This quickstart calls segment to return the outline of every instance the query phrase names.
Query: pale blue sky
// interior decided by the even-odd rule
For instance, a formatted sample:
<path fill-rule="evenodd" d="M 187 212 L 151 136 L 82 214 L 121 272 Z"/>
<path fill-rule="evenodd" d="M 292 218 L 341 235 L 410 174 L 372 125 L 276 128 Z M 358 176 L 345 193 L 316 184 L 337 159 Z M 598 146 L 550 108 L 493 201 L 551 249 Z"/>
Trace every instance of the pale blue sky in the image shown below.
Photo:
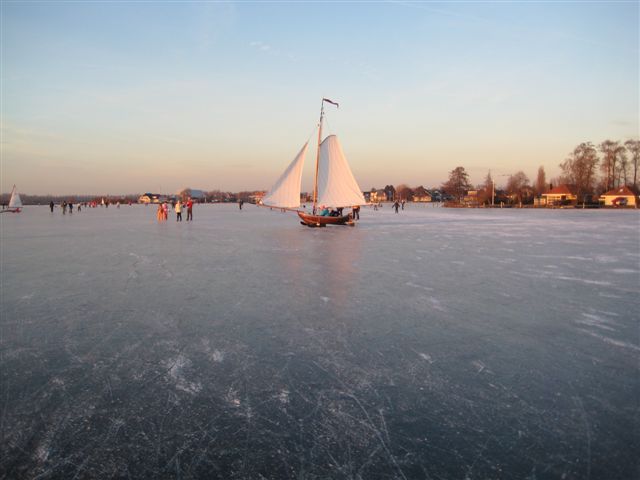
<path fill-rule="evenodd" d="M 475 184 L 482 181 L 490 168 L 495 175 L 524 171 L 534 181 L 538 166 L 544 165 L 549 179 L 559 173 L 558 165 L 579 142 L 639 138 L 639 2 L 378 2 L 374 3 L 214 2 L 2 2 L 1 36 L 1 191 L 8 192 L 14 183 L 25 193 L 131 193 L 162 190 L 170 193 L 182 187 L 231 190 L 269 188 L 313 132 L 323 95 L 340 102 L 340 110 L 329 110 L 326 133 L 337 133 L 361 188 L 382 187 L 387 183 L 438 186 L 456 166 L 465 166 Z M 304 188 L 309 186 L 311 168 L 307 168 Z"/>

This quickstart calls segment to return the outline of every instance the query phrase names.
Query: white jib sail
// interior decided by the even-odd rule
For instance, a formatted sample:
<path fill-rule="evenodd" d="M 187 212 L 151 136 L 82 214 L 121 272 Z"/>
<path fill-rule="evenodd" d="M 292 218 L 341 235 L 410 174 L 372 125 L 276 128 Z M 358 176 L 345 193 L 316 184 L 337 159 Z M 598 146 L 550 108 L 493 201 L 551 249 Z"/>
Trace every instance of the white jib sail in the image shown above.
<path fill-rule="evenodd" d="M 298 154 L 285 171 L 263 198 L 262 202 L 265 205 L 283 208 L 296 208 L 300 206 L 300 197 L 302 170 L 308 146 L 308 142 L 306 142 Z"/>
<path fill-rule="evenodd" d="M 20 208 L 23 206 L 21 200 L 19 193 L 16 192 L 16 188 L 14 184 L 12 191 L 10 200 L 9 204 L 9 208 Z"/>
<path fill-rule="evenodd" d="M 333 207 L 347 207 L 351 206 L 362 205 L 366 203 L 361 190 L 356 181 L 347 162 L 338 139 L 335 135 L 330 135 L 321 143 L 320 150 L 320 158 L 318 170 L 318 194 L 317 203 L 320 206 Z"/>

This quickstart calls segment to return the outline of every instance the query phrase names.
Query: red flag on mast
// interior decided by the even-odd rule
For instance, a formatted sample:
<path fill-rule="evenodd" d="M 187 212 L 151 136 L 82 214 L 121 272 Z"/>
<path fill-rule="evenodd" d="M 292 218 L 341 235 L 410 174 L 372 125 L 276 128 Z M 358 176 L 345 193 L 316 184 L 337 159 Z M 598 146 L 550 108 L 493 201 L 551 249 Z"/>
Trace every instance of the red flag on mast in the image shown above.
<path fill-rule="evenodd" d="M 327 102 L 332 104 L 339 108 L 339 104 L 338 103 L 326 98 L 323 98 L 323 102 Z"/>

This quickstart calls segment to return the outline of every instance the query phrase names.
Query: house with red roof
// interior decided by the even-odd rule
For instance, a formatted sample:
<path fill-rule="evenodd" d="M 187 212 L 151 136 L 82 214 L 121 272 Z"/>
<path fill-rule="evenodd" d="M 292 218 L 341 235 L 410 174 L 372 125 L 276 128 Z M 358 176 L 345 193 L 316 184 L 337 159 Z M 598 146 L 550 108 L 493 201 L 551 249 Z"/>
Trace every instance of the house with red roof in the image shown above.
<path fill-rule="evenodd" d="M 630 206 L 637 207 L 638 203 L 638 196 L 627 186 L 622 186 L 608 191 L 599 197 L 600 202 L 605 206 L 616 206 L 614 207 Z"/>
<path fill-rule="evenodd" d="M 577 202 L 576 189 L 571 185 L 563 184 L 552 188 L 552 189 L 541 195 L 542 199 L 541 203 L 549 206 L 554 205 L 564 205 Z"/>

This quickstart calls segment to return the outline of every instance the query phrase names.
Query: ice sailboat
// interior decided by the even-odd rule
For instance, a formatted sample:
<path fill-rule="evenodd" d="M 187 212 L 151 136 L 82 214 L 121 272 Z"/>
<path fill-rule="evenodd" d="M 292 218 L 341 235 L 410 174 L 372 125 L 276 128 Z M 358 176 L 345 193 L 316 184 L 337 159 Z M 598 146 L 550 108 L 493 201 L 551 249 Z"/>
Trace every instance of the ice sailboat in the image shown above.
<path fill-rule="evenodd" d="M 19 213 L 23 206 L 19 193 L 16 191 L 16 187 L 14 184 L 13 187 L 8 207 L 8 209 L 1 211 L 9 213 Z"/>
<path fill-rule="evenodd" d="M 312 227 L 323 227 L 327 225 L 354 225 L 354 220 L 350 214 L 346 215 L 332 216 L 319 214 L 319 208 L 329 209 L 349 208 L 362 205 L 366 203 L 359 187 L 348 164 L 339 141 L 336 135 L 329 135 L 322 141 L 322 130 L 325 102 L 338 106 L 336 102 L 323 98 L 321 108 L 318 130 L 318 141 L 315 170 L 313 200 L 313 209 L 311 213 L 300 210 L 300 200 L 302 169 L 308 148 L 308 142 L 304 145 L 291 163 L 263 198 L 261 203 L 266 206 L 292 210 L 296 211 L 300 218 L 302 224 Z"/>

